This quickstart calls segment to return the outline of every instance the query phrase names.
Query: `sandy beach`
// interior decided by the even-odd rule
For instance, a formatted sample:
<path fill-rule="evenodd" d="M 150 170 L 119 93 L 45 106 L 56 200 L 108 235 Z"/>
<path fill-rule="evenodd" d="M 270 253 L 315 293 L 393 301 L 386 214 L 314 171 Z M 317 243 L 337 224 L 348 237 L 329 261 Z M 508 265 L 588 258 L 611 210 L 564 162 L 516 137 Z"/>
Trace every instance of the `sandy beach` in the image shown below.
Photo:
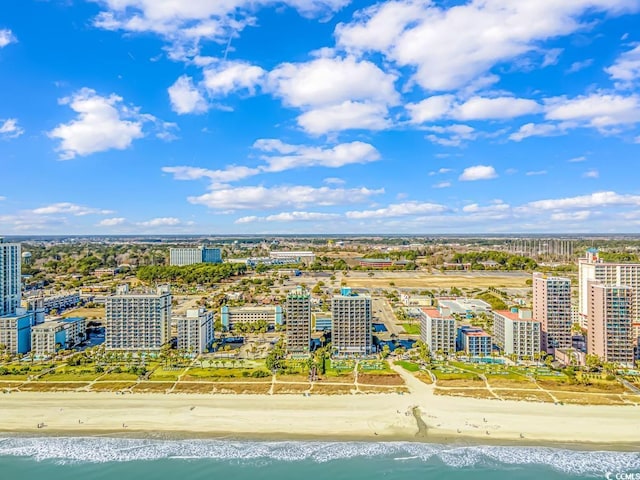
<path fill-rule="evenodd" d="M 121 433 L 173 434 L 216 437 L 223 436 L 266 438 L 291 438 L 445 441 L 467 440 L 531 444 L 548 443 L 613 444 L 640 445 L 640 410 L 636 407 L 576 406 L 433 396 L 425 388 L 425 392 L 408 394 L 319 396 L 285 395 L 242 395 L 142 394 L 117 395 L 113 393 L 15 393 L 0 396 L 0 430 L 7 432 L 90 434 Z M 418 419 L 413 412 L 414 406 L 419 408 Z"/>

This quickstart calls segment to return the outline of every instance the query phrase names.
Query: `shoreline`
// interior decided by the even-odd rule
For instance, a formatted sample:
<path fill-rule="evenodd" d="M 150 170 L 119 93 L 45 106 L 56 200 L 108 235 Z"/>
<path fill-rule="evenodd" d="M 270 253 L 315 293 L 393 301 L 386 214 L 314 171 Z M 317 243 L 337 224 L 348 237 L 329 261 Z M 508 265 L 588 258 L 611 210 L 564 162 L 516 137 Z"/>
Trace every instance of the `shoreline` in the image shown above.
<path fill-rule="evenodd" d="M 39 437 L 97 437 L 169 440 L 203 439 L 241 441 L 395 442 L 439 444 L 457 447 L 484 445 L 561 448 L 575 450 L 640 451 L 640 422 L 633 421 L 639 412 L 636 407 L 558 405 L 448 397 L 425 394 L 374 394 L 358 396 L 238 395 L 160 394 L 148 393 L 128 396 L 90 392 L 54 393 L 15 392 L 0 398 L 0 435 Z M 46 427 L 36 428 L 42 422 Z"/>
<path fill-rule="evenodd" d="M 453 437 L 445 435 L 435 435 L 420 439 L 413 437 L 401 437 L 339 436 L 327 436 L 273 433 L 240 435 L 232 432 L 200 433 L 185 431 L 164 432 L 160 434 L 143 430 L 123 432 L 118 430 L 109 431 L 61 430 L 63 431 L 46 430 L 34 431 L 30 430 L 18 431 L 6 431 L 0 428 L 0 437 L 11 438 L 93 439 L 126 440 L 146 440 L 162 442 L 177 441 L 214 441 L 272 443 L 300 442 L 305 443 L 327 443 L 334 444 L 347 443 L 408 444 L 441 446 L 453 449 L 464 448 L 487 447 L 544 448 L 582 452 L 603 452 L 640 453 L 640 445 L 626 442 L 612 442 L 606 443 L 588 442 L 529 441 L 525 439 L 518 442 L 514 440 L 487 439 L 483 441 L 476 437 Z"/>

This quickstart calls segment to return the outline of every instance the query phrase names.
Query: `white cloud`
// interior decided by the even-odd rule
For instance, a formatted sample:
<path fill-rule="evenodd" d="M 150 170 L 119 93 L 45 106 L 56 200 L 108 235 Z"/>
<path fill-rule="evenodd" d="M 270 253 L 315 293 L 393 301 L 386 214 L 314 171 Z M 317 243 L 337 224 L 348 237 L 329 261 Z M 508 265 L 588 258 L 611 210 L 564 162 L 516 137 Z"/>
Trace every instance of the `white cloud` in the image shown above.
<path fill-rule="evenodd" d="M 306 63 L 283 63 L 270 72 L 268 77 L 269 87 L 273 94 L 282 98 L 285 104 L 294 107 L 319 107 L 334 106 L 348 101 L 355 102 L 370 102 L 385 105 L 395 104 L 399 101 L 399 97 L 395 89 L 394 84 L 397 78 L 395 75 L 383 72 L 377 65 L 368 61 L 359 61 L 352 57 L 344 58 L 319 58 Z"/>
<path fill-rule="evenodd" d="M 535 210 L 567 210 L 597 208 L 601 208 L 615 206 L 640 206 L 640 195 L 624 195 L 611 191 L 603 191 L 585 195 L 556 199 L 552 199 L 540 200 L 528 203 L 524 207 Z"/>
<path fill-rule="evenodd" d="M 565 132 L 561 126 L 554 124 L 542 124 L 528 123 L 521 126 L 517 132 L 512 133 L 509 137 L 509 139 L 518 142 L 526 138 L 534 136 L 546 136 L 559 135 Z"/>
<path fill-rule="evenodd" d="M 5 138 L 16 138 L 24 133 L 24 129 L 19 126 L 17 119 L 13 118 L 4 120 L 0 120 L 0 137 Z"/>
<path fill-rule="evenodd" d="M 5 201 L 6 199 L 6 197 L 4 196 L 0 196 L 0 201 Z"/>
<path fill-rule="evenodd" d="M 578 156 L 580 157 L 575 157 L 568 160 L 568 162 L 573 163 L 578 163 L 586 161 L 587 157 L 585 156 Z"/>
<path fill-rule="evenodd" d="M 139 222 L 136 224 L 143 227 L 163 227 L 167 226 L 169 227 L 183 225 L 180 219 L 173 217 L 157 217 L 159 218 L 154 218 L 147 221 Z"/>
<path fill-rule="evenodd" d="M 496 178 L 498 176 L 496 171 L 493 166 L 478 165 L 466 168 L 465 168 L 463 172 L 458 179 L 461 181 L 468 181 L 487 180 Z"/>
<path fill-rule="evenodd" d="M 631 87 L 640 77 L 640 43 L 632 49 L 624 53 L 617 59 L 613 65 L 605 69 L 612 79 L 616 81 L 618 87 Z"/>
<path fill-rule="evenodd" d="M 594 179 L 599 178 L 599 171 L 595 169 L 591 169 L 587 171 L 583 174 L 584 179 L 585 178 L 590 178 Z"/>
<path fill-rule="evenodd" d="M 337 44 L 350 52 L 378 51 L 399 65 L 415 68 L 414 80 L 427 90 L 450 90 L 457 89 L 486 77 L 494 66 L 540 50 L 540 43 L 549 39 L 570 34 L 589 25 L 580 19 L 587 13 L 606 12 L 612 15 L 637 8 L 636 0 L 576 0 L 560 2 L 556 0 L 520 1 L 506 2 L 502 0 L 473 0 L 467 3 L 444 8 L 433 2 L 420 2 L 412 0 L 398 0 L 379 3 L 356 14 L 352 23 L 339 25 L 336 30 Z"/>
<path fill-rule="evenodd" d="M 323 184 L 324 183 L 328 185 L 343 185 L 347 182 L 344 179 L 336 177 L 328 177 L 323 180 Z"/>
<path fill-rule="evenodd" d="M 198 167 L 181 166 L 169 167 L 162 167 L 162 172 L 173 174 L 175 180 L 195 180 L 203 178 L 207 178 L 211 180 L 215 183 L 224 183 L 237 181 L 245 178 L 259 174 L 261 170 L 256 168 L 235 165 L 231 165 L 223 169 L 214 170 Z"/>
<path fill-rule="evenodd" d="M 537 171 L 529 171 L 524 174 L 527 176 L 535 176 L 546 175 L 548 172 L 545 170 L 541 170 Z"/>
<path fill-rule="evenodd" d="M 482 206 L 476 203 L 465 205 L 462 209 L 463 213 L 482 214 L 496 214 L 503 213 L 510 210 L 511 206 L 507 204 L 500 200 L 496 200 L 490 205 Z"/>
<path fill-rule="evenodd" d="M 428 134 L 425 138 L 432 142 L 443 146 L 454 147 L 460 146 L 463 142 L 476 139 L 478 135 L 474 128 L 467 125 L 455 124 L 454 125 L 442 126 L 432 126 L 424 127 L 426 131 L 434 132 L 434 134 Z"/>
<path fill-rule="evenodd" d="M 207 102 L 199 90 L 194 84 L 192 78 L 185 74 L 177 79 L 173 85 L 167 89 L 170 99 L 173 111 L 179 114 L 200 113 L 206 112 L 208 108 Z"/>
<path fill-rule="evenodd" d="M 560 222 L 569 222 L 584 221 L 590 218 L 593 212 L 589 210 L 580 210 L 582 211 L 570 212 L 559 212 L 551 214 L 550 220 Z"/>
<path fill-rule="evenodd" d="M 13 34 L 11 30 L 7 29 L 0 29 L 0 48 L 3 48 L 12 43 L 17 43 L 17 39 L 15 35 Z"/>
<path fill-rule="evenodd" d="M 220 62 L 208 67 L 204 71 L 204 77 L 203 84 L 209 94 L 213 97 L 227 96 L 230 92 L 245 91 L 251 95 L 255 94 L 255 89 L 261 82 L 266 73 L 261 67 L 238 61 L 228 61 L 226 62 Z"/>
<path fill-rule="evenodd" d="M 433 188 L 439 188 L 437 189 L 443 188 L 447 188 L 452 186 L 451 182 L 446 182 L 446 181 L 444 182 L 440 182 L 433 185 Z"/>
<path fill-rule="evenodd" d="M 93 89 L 83 88 L 70 97 L 64 98 L 59 102 L 63 105 L 67 105 L 78 114 L 76 118 L 68 123 L 59 125 L 48 133 L 49 137 L 60 140 L 59 150 L 61 159 L 70 159 L 112 149 L 123 150 L 129 148 L 134 140 L 144 137 L 143 126 L 147 123 L 158 124 L 162 129 L 175 124 L 159 123 L 157 119 L 151 115 L 140 113 L 138 107 L 129 107 L 123 104 L 123 99 L 115 94 L 105 97 L 98 95 Z"/>
<path fill-rule="evenodd" d="M 106 215 L 114 213 L 110 210 L 87 207 L 68 202 L 60 202 L 31 210 L 33 214 L 40 215 L 65 214 L 70 214 L 75 216 L 96 215 Z"/>
<path fill-rule="evenodd" d="M 200 55 L 201 45 L 206 41 L 225 43 L 231 37 L 235 36 L 246 27 L 256 23 L 254 14 L 258 8 L 274 5 L 273 0 L 200 0 L 194 1 L 158 0 L 95 0 L 103 9 L 94 20 L 94 25 L 99 28 L 135 33 L 154 33 L 165 39 L 170 44 L 168 52 L 171 59 L 207 63 Z M 307 17 L 325 16 L 338 10 L 348 4 L 350 0 L 283 0 L 278 3 L 294 8 Z"/>
<path fill-rule="evenodd" d="M 113 217 L 115 218 L 110 218 L 104 219 L 99 222 L 98 222 L 97 226 L 104 227 L 111 227 L 125 224 L 126 223 L 126 219 L 121 217 Z"/>
<path fill-rule="evenodd" d="M 340 217 L 341 214 L 316 212 L 294 211 L 290 212 L 282 212 L 264 217 L 252 216 L 247 216 L 239 218 L 234 222 L 238 224 L 260 222 L 296 222 L 300 221 L 304 222 L 313 221 L 322 221 L 333 220 Z"/>
<path fill-rule="evenodd" d="M 370 197 L 384 193 L 384 189 L 373 190 L 366 188 L 356 188 L 350 189 L 323 187 L 316 188 L 309 186 L 288 186 L 264 187 L 265 186 L 222 187 L 205 194 L 188 198 L 189 203 L 204 205 L 210 208 L 230 212 L 238 210 L 255 209 L 266 210 L 289 206 L 296 208 L 302 208 L 308 205 L 326 206 L 355 204 L 367 201 Z"/>
<path fill-rule="evenodd" d="M 376 130 L 384 130 L 390 126 L 390 122 L 387 118 L 388 111 L 384 105 L 346 101 L 338 105 L 335 105 L 314 109 L 300 115 L 297 119 L 298 124 L 308 133 L 314 135 L 320 135 L 332 132 L 355 129 Z"/>
<path fill-rule="evenodd" d="M 508 119 L 540 112 L 543 107 L 533 100 L 509 97 L 485 98 L 479 97 L 473 97 L 457 107 L 454 118 L 462 120 L 503 119 Z"/>
<path fill-rule="evenodd" d="M 624 124 L 631 124 L 640 122 L 640 97 L 634 94 L 626 97 L 616 94 L 594 93 L 589 95 L 570 99 L 563 97 L 549 99 L 546 108 L 546 118 L 551 120 L 570 121 L 580 122 L 584 125 L 600 129 L 607 127 Z"/>
<path fill-rule="evenodd" d="M 586 68 L 587 68 L 593 64 L 594 60 L 590 58 L 591 59 L 586 59 L 582 61 L 579 61 L 572 63 L 570 67 L 568 68 L 567 73 L 575 73 Z"/>
<path fill-rule="evenodd" d="M 412 123 L 420 124 L 429 121 L 433 121 L 442 118 L 450 118 L 458 120 L 476 120 L 509 119 L 520 116 L 538 113 L 542 110 L 542 106 L 532 100 L 505 96 L 492 98 L 475 96 L 461 103 L 455 101 L 453 95 L 440 95 L 430 97 L 418 103 L 410 104 L 406 107 L 410 114 Z"/>
<path fill-rule="evenodd" d="M 207 178 L 217 185 L 240 180 L 263 173 L 279 172 L 292 169 L 314 167 L 338 168 L 350 164 L 362 164 L 380 160 L 380 154 L 372 145 L 358 141 L 340 144 L 327 148 L 288 144 L 276 139 L 258 139 L 253 146 L 256 150 L 263 152 L 260 157 L 266 164 L 254 167 L 231 165 L 223 169 L 213 170 L 199 167 L 179 166 L 162 168 L 163 172 L 172 174 L 176 180 L 193 180 Z"/>
<path fill-rule="evenodd" d="M 427 98 L 418 103 L 410 103 L 405 106 L 409 112 L 411 118 L 411 122 L 417 124 L 434 121 L 444 117 L 451 112 L 455 97 L 451 95 L 439 95 Z"/>
<path fill-rule="evenodd" d="M 372 145 L 358 141 L 340 144 L 330 148 L 325 148 L 286 144 L 276 139 L 260 139 L 254 143 L 254 148 L 267 153 L 261 157 L 268 165 L 260 168 L 265 172 L 278 172 L 295 168 L 319 166 L 336 168 L 351 164 L 360 164 L 380 160 L 380 154 Z"/>
<path fill-rule="evenodd" d="M 424 203 L 413 201 L 396 204 L 391 204 L 383 208 L 371 210 L 353 211 L 346 211 L 345 216 L 349 219 L 389 218 L 415 215 L 429 215 L 442 213 L 448 210 L 446 206 L 433 203 Z"/>

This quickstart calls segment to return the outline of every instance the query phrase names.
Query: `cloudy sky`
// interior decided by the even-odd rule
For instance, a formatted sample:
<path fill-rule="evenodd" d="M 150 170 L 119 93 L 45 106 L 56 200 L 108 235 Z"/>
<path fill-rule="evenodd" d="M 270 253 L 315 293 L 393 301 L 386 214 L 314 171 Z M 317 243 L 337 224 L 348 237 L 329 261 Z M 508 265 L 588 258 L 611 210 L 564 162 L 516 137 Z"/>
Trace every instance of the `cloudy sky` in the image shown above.
<path fill-rule="evenodd" d="M 381 2 L 358 0 L 2 0 L 0 16 L 0 234 L 73 233 L 342 233 L 639 232 L 640 224 L 640 0 L 400 0 Z"/>

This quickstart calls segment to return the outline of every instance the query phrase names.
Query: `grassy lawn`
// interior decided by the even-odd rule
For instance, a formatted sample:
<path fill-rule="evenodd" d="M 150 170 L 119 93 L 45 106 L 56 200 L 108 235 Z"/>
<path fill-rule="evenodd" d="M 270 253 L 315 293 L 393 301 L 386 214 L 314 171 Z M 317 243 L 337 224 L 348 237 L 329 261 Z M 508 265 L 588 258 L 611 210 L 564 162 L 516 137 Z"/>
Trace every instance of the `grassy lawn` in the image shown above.
<path fill-rule="evenodd" d="M 66 381 L 70 382 L 79 381 L 83 381 L 90 382 L 98 378 L 98 377 L 103 374 L 90 371 L 86 372 L 76 371 L 71 370 L 69 371 L 58 371 L 58 370 L 54 373 L 50 373 L 43 376 L 39 378 L 39 381 L 45 382 L 58 381 Z"/>
<path fill-rule="evenodd" d="M 402 326 L 406 333 L 412 335 L 419 335 L 420 333 L 420 328 L 419 324 L 417 324 L 403 323 Z"/>
<path fill-rule="evenodd" d="M 62 313 L 62 317 L 66 318 L 73 317 L 84 317 L 88 319 L 95 318 L 101 318 L 101 319 L 105 317 L 105 307 L 88 308 L 84 308 L 84 307 L 71 310 L 68 310 Z"/>
<path fill-rule="evenodd" d="M 404 361 L 396 361 L 395 363 L 400 366 L 406 370 L 410 372 L 417 372 L 420 370 L 420 366 L 417 364 L 412 362 Z"/>
<path fill-rule="evenodd" d="M 124 372 L 120 373 L 112 373 L 104 374 L 101 378 L 100 376 L 100 381 L 133 381 L 137 380 L 138 376 L 139 375 Z"/>
<path fill-rule="evenodd" d="M 229 368 L 191 368 L 183 378 L 186 381 L 218 381 L 228 379 L 238 379 L 242 381 L 271 381 L 271 373 L 263 368 L 255 369 L 237 368 L 233 369 Z M 262 372 L 263 376 L 253 376 L 257 371 Z"/>
<path fill-rule="evenodd" d="M 363 373 L 378 374 L 382 374 L 393 373 L 387 361 L 385 360 L 367 360 L 359 362 L 358 371 Z"/>
<path fill-rule="evenodd" d="M 175 370 L 173 369 L 169 369 L 165 370 L 164 367 L 159 367 L 153 371 L 149 378 L 150 380 L 159 381 L 176 381 L 180 375 L 184 373 L 186 369 L 184 368 L 180 368 Z"/>

